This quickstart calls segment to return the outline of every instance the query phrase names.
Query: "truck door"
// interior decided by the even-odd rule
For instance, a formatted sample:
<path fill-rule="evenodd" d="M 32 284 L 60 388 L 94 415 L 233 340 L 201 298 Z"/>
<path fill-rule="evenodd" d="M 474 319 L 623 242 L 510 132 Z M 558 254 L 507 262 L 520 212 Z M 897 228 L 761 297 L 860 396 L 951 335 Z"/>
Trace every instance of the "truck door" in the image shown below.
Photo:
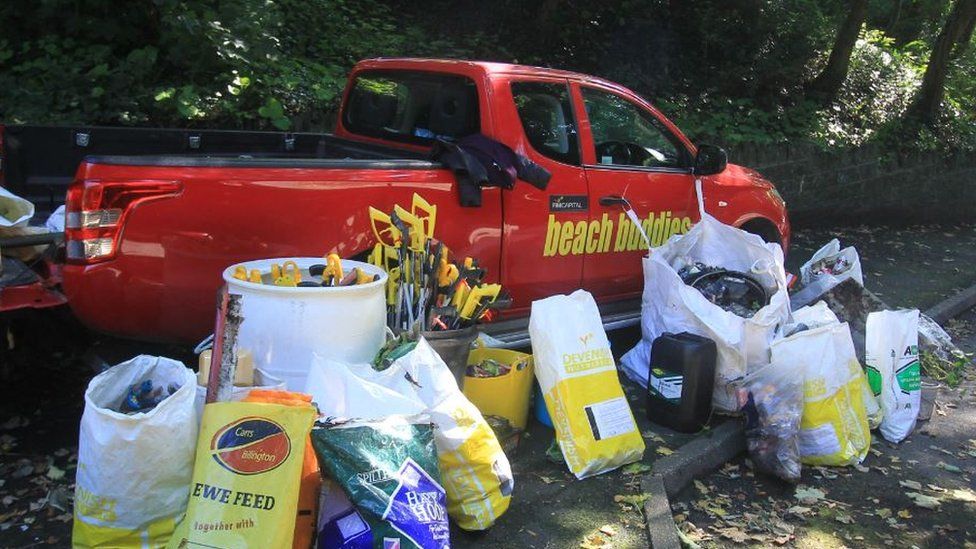
<path fill-rule="evenodd" d="M 495 79 L 496 114 L 500 119 L 496 127 L 510 129 L 503 140 L 516 151 L 549 170 L 552 176 L 546 190 L 540 190 L 522 182 L 503 194 L 502 278 L 515 300 L 513 313 L 528 308 L 532 301 L 558 293 L 570 292 L 580 287 L 583 264 L 583 249 L 574 244 L 580 229 L 585 227 L 589 216 L 586 178 L 581 163 L 578 131 L 568 81 L 564 79 L 534 77 L 523 79 Z"/>
<path fill-rule="evenodd" d="M 588 84 L 574 84 L 578 116 L 581 121 L 581 139 L 585 172 L 587 177 L 591 225 L 597 227 L 601 235 L 612 233 L 612 238 L 587 241 L 583 270 L 583 288 L 606 300 L 638 296 L 643 286 L 641 258 L 647 252 L 647 245 L 634 225 L 624 214 L 617 197 L 625 197 L 639 218 L 653 246 L 659 246 L 673 234 L 686 232 L 691 226 L 696 213 L 693 178 L 691 174 L 692 156 L 687 146 L 655 113 L 629 98 L 613 90 Z"/>

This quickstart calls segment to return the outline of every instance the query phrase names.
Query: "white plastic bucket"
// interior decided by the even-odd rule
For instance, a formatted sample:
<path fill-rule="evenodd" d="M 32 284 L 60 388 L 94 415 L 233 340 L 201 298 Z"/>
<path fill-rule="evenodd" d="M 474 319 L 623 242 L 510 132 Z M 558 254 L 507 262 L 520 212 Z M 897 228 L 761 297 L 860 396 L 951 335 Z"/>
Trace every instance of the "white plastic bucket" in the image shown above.
<path fill-rule="evenodd" d="M 380 275 L 378 280 L 360 285 L 340 287 L 287 287 L 253 283 L 235 279 L 232 274 L 241 264 L 248 270 L 257 269 L 263 274 L 269 273 L 272 264 L 293 261 L 305 272 L 310 265 L 326 263 L 323 258 L 277 258 L 237 263 L 224 270 L 223 277 L 231 293 L 242 295 L 242 321 L 238 342 L 239 347 L 253 352 L 255 366 L 284 381 L 289 390 L 303 391 L 314 353 L 335 360 L 353 363 L 370 362 L 384 343 L 386 322 L 385 284 L 387 276 L 379 267 L 351 260 L 342 260 L 344 273 L 356 267 L 371 275 Z"/>

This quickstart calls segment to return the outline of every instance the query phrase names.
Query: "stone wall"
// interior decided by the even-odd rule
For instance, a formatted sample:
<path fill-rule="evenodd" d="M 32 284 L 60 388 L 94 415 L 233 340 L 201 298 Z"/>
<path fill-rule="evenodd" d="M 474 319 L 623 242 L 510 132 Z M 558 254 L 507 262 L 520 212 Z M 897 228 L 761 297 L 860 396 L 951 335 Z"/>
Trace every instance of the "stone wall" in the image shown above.
<path fill-rule="evenodd" d="M 976 153 L 923 153 L 899 154 L 873 146 L 841 150 L 824 151 L 813 145 L 804 143 L 772 146 L 738 145 L 729 149 L 729 161 L 755 169 L 776 185 L 786 201 L 792 222 L 802 225 L 860 222 L 895 224 L 918 223 L 950 223 L 964 221 L 976 221 Z"/>

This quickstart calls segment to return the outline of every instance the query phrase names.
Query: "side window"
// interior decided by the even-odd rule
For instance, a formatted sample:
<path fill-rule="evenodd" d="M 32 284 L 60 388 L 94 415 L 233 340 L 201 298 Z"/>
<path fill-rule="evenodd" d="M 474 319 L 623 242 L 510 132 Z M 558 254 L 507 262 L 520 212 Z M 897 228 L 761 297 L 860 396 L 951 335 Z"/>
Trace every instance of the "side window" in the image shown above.
<path fill-rule="evenodd" d="M 687 151 L 677 138 L 650 113 L 626 99 L 614 94 L 592 88 L 582 87 L 582 93 L 594 140 L 596 162 L 602 165 L 671 168 L 688 167 Z"/>
<path fill-rule="evenodd" d="M 541 154 L 559 162 L 578 165 L 580 160 L 577 131 L 572 109 L 572 104 L 568 85 L 537 82 L 515 82 L 511 85 L 514 99 L 524 132 L 533 148 Z"/>
<path fill-rule="evenodd" d="M 396 141 L 429 144 L 436 138 L 454 139 L 481 132 L 477 89 L 474 82 L 462 76 L 401 70 L 363 71 L 356 78 L 343 113 L 345 126 L 352 132 Z"/>

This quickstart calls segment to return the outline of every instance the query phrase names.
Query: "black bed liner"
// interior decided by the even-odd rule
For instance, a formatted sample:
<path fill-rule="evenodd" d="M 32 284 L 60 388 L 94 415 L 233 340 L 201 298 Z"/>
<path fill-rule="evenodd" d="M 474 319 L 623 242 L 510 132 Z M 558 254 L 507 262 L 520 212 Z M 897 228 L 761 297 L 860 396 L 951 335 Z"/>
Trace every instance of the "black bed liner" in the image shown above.
<path fill-rule="evenodd" d="M 132 165 L 239 167 L 306 167 L 372 169 L 429 169 L 441 166 L 424 161 L 424 154 L 399 148 L 356 142 L 325 133 L 300 133 L 248 131 L 74 126 L 43 126 L 16 125 L 3 127 L 3 148 L 0 152 L 7 189 L 35 203 L 39 219 L 63 203 L 66 190 L 82 160 L 86 159 L 106 163 Z"/>

